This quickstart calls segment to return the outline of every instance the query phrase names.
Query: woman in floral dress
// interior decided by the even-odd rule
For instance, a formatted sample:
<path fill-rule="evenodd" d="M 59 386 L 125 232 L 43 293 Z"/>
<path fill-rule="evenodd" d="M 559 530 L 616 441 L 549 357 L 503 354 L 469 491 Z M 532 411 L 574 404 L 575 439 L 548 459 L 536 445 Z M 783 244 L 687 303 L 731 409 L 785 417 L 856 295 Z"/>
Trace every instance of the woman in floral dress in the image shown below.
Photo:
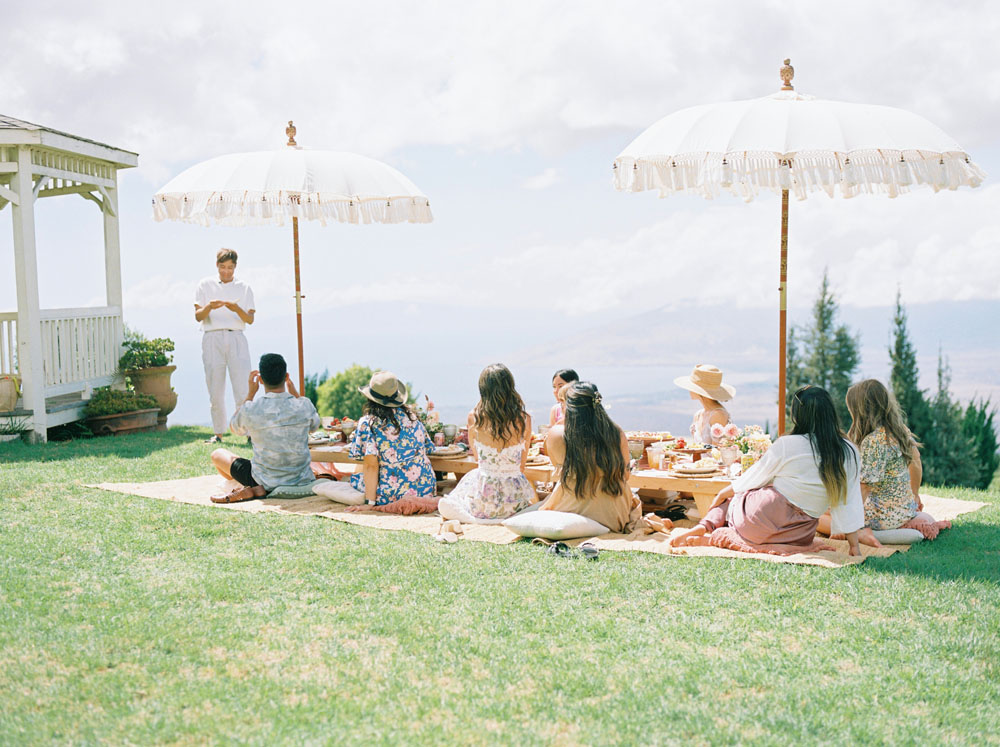
<path fill-rule="evenodd" d="M 438 505 L 435 498 L 436 482 L 428 454 L 434 446 L 425 428 L 410 406 L 406 404 L 407 389 L 391 372 L 379 372 L 373 375 L 368 386 L 358 389 L 367 399 L 349 448 L 349 456 L 362 460 L 363 470 L 350 478 L 351 485 L 365 495 L 367 506 L 357 508 L 394 513 L 421 513 L 434 511 Z"/>
<path fill-rule="evenodd" d="M 469 441 L 480 466 L 466 474 L 450 494 L 440 499 L 438 509 L 443 518 L 459 520 L 466 523 L 498 523 L 530 505 L 537 499 L 533 486 L 523 473 L 531 440 L 531 420 L 517 391 L 512 373 L 503 364 L 492 364 L 484 369 L 479 379 L 480 400 L 469 417 Z"/>
<path fill-rule="evenodd" d="M 941 529 L 951 527 L 950 522 L 938 522 L 922 511 L 919 488 L 922 472 L 918 444 L 906 425 L 898 404 L 883 384 L 876 379 L 867 379 L 853 386 L 847 391 L 846 402 L 853 421 L 848 436 L 860 448 L 861 460 L 860 480 L 864 502 L 866 527 L 875 530 L 906 528 L 918 529 L 927 539 L 934 539 Z"/>

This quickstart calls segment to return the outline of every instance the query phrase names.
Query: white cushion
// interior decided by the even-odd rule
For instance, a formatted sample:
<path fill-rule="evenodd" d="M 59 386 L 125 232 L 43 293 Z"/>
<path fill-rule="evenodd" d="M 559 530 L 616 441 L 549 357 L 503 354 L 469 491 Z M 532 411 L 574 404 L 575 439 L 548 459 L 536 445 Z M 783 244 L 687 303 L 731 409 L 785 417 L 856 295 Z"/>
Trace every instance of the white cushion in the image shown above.
<path fill-rule="evenodd" d="M 352 487 L 350 483 L 330 480 L 325 480 L 315 486 L 313 489 L 316 494 L 330 499 L 336 502 L 346 505 L 360 505 L 365 503 L 365 498 L 363 493 Z"/>
<path fill-rule="evenodd" d="M 560 540 L 599 536 L 609 532 L 608 528 L 595 521 L 580 515 L 566 512 L 543 510 L 522 512 L 504 521 L 503 525 L 511 531 L 523 537 L 540 537 L 553 540 Z"/>
<path fill-rule="evenodd" d="M 882 544 L 912 544 L 923 540 L 924 536 L 920 531 L 910 528 L 898 528 L 889 530 L 873 530 L 873 534 Z"/>

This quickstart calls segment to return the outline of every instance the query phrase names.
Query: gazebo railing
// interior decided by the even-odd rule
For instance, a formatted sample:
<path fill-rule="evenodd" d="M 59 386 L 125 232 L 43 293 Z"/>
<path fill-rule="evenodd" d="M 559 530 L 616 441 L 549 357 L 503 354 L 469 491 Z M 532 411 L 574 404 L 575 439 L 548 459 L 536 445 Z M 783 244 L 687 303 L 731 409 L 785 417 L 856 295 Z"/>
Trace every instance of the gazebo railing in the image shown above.
<path fill-rule="evenodd" d="M 50 309 L 40 311 L 45 396 L 50 397 L 84 390 L 89 386 L 102 386 L 113 382 L 121 352 L 123 337 L 123 321 L 120 307 L 95 307 L 89 308 Z M 19 374 L 17 354 L 18 346 L 17 312 L 2 312 L 0 316 L 0 374 Z"/>
<path fill-rule="evenodd" d="M 0 375 L 13 375 L 18 372 L 17 359 L 17 312 L 0 312 Z"/>
<path fill-rule="evenodd" d="M 46 397 L 84 390 L 87 385 L 98 386 L 109 384 L 113 381 L 121 351 L 123 336 L 123 323 L 121 307 L 98 307 L 92 308 L 57 309 L 40 311 Z"/>

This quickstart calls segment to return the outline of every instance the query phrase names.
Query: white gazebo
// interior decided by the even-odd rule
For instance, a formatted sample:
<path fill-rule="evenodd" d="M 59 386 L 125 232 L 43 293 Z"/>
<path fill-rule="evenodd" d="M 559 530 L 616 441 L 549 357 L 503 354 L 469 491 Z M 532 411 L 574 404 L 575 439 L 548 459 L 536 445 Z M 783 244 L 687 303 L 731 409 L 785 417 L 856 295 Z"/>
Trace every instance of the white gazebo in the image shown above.
<path fill-rule="evenodd" d="M 0 210 L 11 205 L 16 283 L 16 311 L 7 311 L 8 299 L 0 303 L 0 374 L 17 374 L 21 379 L 22 402 L 15 415 L 29 419 L 34 440 L 45 441 L 47 428 L 81 419 L 85 396 L 91 388 L 113 383 L 123 337 L 122 299 L 117 188 L 117 170 L 137 166 L 138 154 L 59 131 L 0 115 Z M 103 213 L 106 290 L 106 306 L 90 308 L 40 309 L 35 234 L 34 203 L 41 198 L 75 194 L 95 203 Z"/>

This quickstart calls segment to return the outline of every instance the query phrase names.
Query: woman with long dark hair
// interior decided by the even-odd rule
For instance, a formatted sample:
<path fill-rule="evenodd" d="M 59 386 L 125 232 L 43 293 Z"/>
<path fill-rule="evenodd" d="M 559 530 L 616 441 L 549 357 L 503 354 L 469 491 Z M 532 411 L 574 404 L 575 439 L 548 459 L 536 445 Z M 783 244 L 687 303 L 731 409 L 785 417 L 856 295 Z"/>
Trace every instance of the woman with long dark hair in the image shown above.
<path fill-rule="evenodd" d="M 468 417 L 470 447 L 480 466 L 465 475 L 452 492 L 439 500 L 438 510 L 444 519 L 457 519 L 466 523 L 498 523 L 533 503 L 537 498 L 530 481 L 525 477 L 524 472 L 532 432 L 531 419 L 515 386 L 514 376 L 504 364 L 491 364 L 484 369 L 479 378 L 480 400 Z"/>
<path fill-rule="evenodd" d="M 693 528 L 671 539 L 672 545 L 711 545 L 748 552 L 787 554 L 834 549 L 815 540 L 819 519 L 829 509 L 833 531 L 846 536 L 852 555 L 860 555 L 858 532 L 864 525 L 864 512 L 860 489 L 858 452 L 841 431 L 830 395 L 823 388 L 806 386 L 793 395 L 791 414 L 794 425 L 790 434 L 780 437 L 756 464 L 717 495 L 708 514 Z"/>
<path fill-rule="evenodd" d="M 435 510 L 438 502 L 434 497 L 437 482 L 428 456 L 432 446 L 430 437 L 411 406 L 407 404 L 407 387 L 391 372 L 376 372 L 367 386 L 358 389 L 366 398 L 362 415 L 353 434 L 349 450 L 350 457 L 362 460 L 362 471 L 350 477 L 351 486 L 365 495 L 367 509 L 393 513 L 421 513 Z"/>
<path fill-rule="evenodd" d="M 578 381 L 579 377 L 576 371 L 572 369 L 560 369 L 553 375 L 552 382 L 553 394 L 556 400 L 556 404 L 552 406 L 550 411 L 549 426 L 552 427 L 563 422 L 565 411 L 564 395 L 561 391 L 566 385 L 574 383 Z"/>
<path fill-rule="evenodd" d="M 628 486 L 629 455 L 627 438 L 621 428 L 610 419 L 602 404 L 602 397 L 596 386 L 589 382 L 575 382 L 566 394 L 566 408 L 564 424 L 551 427 L 546 439 L 546 451 L 555 466 L 561 467 L 560 479 L 553 492 L 539 508 L 583 515 L 605 526 L 612 532 L 632 532 L 641 517 L 641 503 Z"/>

